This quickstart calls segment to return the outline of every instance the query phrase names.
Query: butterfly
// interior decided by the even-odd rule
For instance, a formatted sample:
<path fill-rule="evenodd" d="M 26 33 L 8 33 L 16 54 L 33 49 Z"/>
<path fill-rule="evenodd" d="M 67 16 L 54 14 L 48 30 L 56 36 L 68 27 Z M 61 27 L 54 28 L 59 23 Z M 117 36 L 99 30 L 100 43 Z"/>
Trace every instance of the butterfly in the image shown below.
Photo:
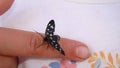
<path fill-rule="evenodd" d="M 60 40 L 60 36 L 56 35 L 54 35 L 55 29 L 55 24 L 54 20 L 50 20 L 50 21 L 47 25 L 45 33 L 45 38 L 43 39 L 49 43 L 47 44 L 49 44 L 63 55 L 65 55 L 65 53 L 62 48 L 61 48 L 59 43 L 57 42 Z"/>

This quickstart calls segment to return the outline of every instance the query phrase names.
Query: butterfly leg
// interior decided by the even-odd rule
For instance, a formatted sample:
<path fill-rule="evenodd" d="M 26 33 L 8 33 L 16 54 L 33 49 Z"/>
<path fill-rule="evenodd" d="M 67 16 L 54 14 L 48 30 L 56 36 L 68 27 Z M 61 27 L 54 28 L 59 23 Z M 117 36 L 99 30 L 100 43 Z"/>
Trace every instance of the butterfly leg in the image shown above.
<path fill-rule="evenodd" d="M 47 50 L 49 48 L 50 44 L 48 44 L 47 46 Z"/>
<path fill-rule="evenodd" d="M 35 32 L 43 38 L 44 38 L 43 35 L 36 31 Z M 37 48 L 41 46 L 40 44 Z"/>
<path fill-rule="evenodd" d="M 50 48 L 53 50 L 55 50 L 54 47 L 52 47 L 48 42 L 47 49 Z"/>

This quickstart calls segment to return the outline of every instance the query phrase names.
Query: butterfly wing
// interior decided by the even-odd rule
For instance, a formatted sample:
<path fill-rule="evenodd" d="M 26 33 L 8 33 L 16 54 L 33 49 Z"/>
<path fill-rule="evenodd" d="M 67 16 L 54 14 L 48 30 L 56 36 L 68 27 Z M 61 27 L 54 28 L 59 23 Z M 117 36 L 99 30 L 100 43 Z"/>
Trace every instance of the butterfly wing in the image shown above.
<path fill-rule="evenodd" d="M 45 36 L 45 41 L 46 41 L 53 47 L 57 50 L 62 54 L 65 55 L 64 51 L 63 50 L 60 46 L 58 42 L 57 41 L 61 38 L 57 35 L 54 35 L 55 29 L 55 24 L 54 20 L 51 20 L 48 24 L 46 29 Z"/>
<path fill-rule="evenodd" d="M 51 20 L 48 24 L 45 32 L 45 36 L 48 37 L 52 37 L 54 34 L 55 28 L 55 24 L 54 20 Z"/>
<path fill-rule="evenodd" d="M 57 41 L 58 38 L 56 34 L 54 37 L 53 35 L 53 39 L 50 43 L 52 46 L 62 54 L 65 55 L 64 51 L 63 50 L 60 46 L 58 42 Z"/>

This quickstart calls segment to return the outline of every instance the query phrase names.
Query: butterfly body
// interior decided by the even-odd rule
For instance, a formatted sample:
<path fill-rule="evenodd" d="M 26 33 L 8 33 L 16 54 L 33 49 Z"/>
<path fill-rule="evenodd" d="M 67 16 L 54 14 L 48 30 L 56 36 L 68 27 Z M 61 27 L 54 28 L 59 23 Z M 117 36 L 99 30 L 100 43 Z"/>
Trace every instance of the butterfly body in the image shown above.
<path fill-rule="evenodd" d="M 56 35 L 54 35 L 55 29 L 55 24 L 54 20 L 52 20 L 48 23 L 45 33 L 45 41 L 49 42 L 47 43 L 49 44 L 54 48 L 60 52 L 61 54 L 65 55 L 65 54 L 62 48 L 61 48 L 59 43 L 57 42 L 60 40 L 60 36 Z"/>

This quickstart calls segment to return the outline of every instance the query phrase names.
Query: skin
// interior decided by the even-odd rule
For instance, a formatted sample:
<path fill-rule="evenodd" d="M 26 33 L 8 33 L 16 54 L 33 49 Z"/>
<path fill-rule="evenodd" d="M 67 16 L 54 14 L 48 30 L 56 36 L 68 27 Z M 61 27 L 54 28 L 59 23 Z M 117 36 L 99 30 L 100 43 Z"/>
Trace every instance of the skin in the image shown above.
<path fill-rule="evenodd" d="M 0 15 L 1 15 L 7 11 L 10 7 L 12 4 L 14 0 L 0 0 Z"/>
<path fill-rule="evenodd" d="M 88 47 L 84 44 L 82 42 L 69 39 L 65 38 L 61 38 L 59 42 L 59 43 L 65 52 L 66 55 L 64 56 L 61 54 L 56 50 L 50 46 L 48 48 L 48 43 L 44 41 L 44 34 L 33 32 L 26 31 L 14 29 L 8 28 L 0 27 L 0 68 L 17 68 L 18 64 L 18 59 L 20 59 L 16 57 L 21 56 L 34 56 L 38 57 L 42 58 L 40 57 L 53 58 L 60 58 L 72 60 L 78 61 L 82 61 L 89 57 L 90 55 Z M 13 1 L 14 0 L 0 0 L 0 13 L 1 15 L 7 11 L 10 7 Z"/>

